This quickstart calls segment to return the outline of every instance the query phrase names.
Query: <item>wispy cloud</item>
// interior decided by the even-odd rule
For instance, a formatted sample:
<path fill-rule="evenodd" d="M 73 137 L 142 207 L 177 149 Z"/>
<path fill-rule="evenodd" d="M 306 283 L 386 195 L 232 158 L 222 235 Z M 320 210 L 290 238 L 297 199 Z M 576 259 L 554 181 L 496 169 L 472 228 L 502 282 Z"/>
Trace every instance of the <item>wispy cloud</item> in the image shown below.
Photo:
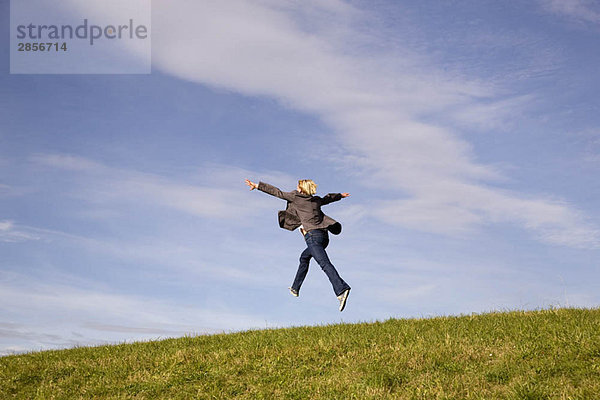
<path fill-rule="evenodd" d="M 32 230 L 25 227 L 18 226 L 12 221 L 8 220 L 0 221 L 0 242 L 8 242 L 13 243 L 33 240 L 37 240 L 41 237 Z"/>
<path fill-rule="evenodd" d="M 439 183 L 437 188 L 423 187 L 418 197 L 408 200 L 393 200 L 384 203 L 376 212 L 382 219 L 386 218 L 403 226 L 413 229 L 432 232 L 462 235 L 471 233 L 479 227 L 496 222 L 511 222 L 531 231 L 535 237 L 544 242 L 579 248 L 600 248 L 600 230 L 585 219 L 585 217 L 562 201 L 522 197 L 510 192 L 494 189 L 450 179 Z"/>
<path fill-rule="evenodd" d="M 536 99 L 533 95 L 518 95 L 505 99 L 501 99 L 490 101 L 482 101 L 477 104 L 472 104 L 467 107 L 460 108 L 451 116 L 460 124 L 466 126 L 472 129 L 475 128 L 483 132 L 489 131 L 495 128 L 502 127 L 508 127 L 524 113 L 528 105 Z"/>
<path fill-rule="evenodd" d="M 74 230 L 17 224 L 11 221 L 0 221 L 0 241 L 38 240 L 82 257 L 92 256 L 100 263 L 114 264 L 116 268 L 123 263 L 131 268 L 144 268 L 162 276 L 173 270 L 195 279 L 223 282 L 252 282 L 263 287 L 273 285 L 283 272 L 270 270 L 274 261 L 264 262 L 250 270 L 241 266 L 238 260 L 245 259 L 273 260 L 274 255 L 285 255 L 285 248 L 270 249 L 260 245 L 260 237 L 248 234 L 247 228 L 259 220 L 272 222 L 261 224 L 266 228 L 276 228 L 276 206 L 283 207 L 279 200 L 250 193 L 242 180 L 246 177 L 260 177 L 270 182 L 284 185 L 293 180 L 288 176 L 276 171 L 256 172 L 220 164 L 206 164 L 196 169 L 191 169 L 185 178 L 174 179 L 166 176 L 110 166 L 87 158 L 62 154 L 38 154 L 30 157 L 28 167 L 54 178 L 60 176 L 61 186 L 54 194 L 54 186 L 36 189 L 41 196 L 57 196 L 57 201 L 70 204 L 65 217 L 77 221 Z M 251 232 L 260 232 L 262 228 L 255 226 Z"/>
<path fill-rule="evenodd" d="M 32 189 L 27 187 L 19 186 L 13 186 L 4 184 L 0 184 L 0 198 L 14 197 L 18 197 L 32 193 Z"/>
<path fill-rule="evenodd" d="M 10 186 L 4 184 L 0 184 L 0 194 L 6 194 L 10 192 L 11 188 Z"/>
<path fill-rule="evenodd" d="M 181 336 L 187 334 L 210 333 L 264 326 L 264 319 L 258 316 L 237 313 L 223 306 L 212 304 L 206 307 L 171 304 L 167 301 L 111 291 L 96 287 L 90 282 L 83 287 L 51 282 L 43 282 L 18 274 L 0 273 L 0 312 L 6 322 L 0 323 L 0 341 L 8 339 L 26 342 L 29 349 L 39 349 L 70 346 L 77 344 L 89 344 L 121 341 L 135 336 L 139 339 L 163 336 Z M 0 354 L 10 352 L 10 349 L 0 349 Z M 56 315 L 66 316 L 57 320 Z M 102 340 L 93 340 L 99 336 Z"/>
<path fill-rule="evenodd" d="M 27 227 L 41 239 L 58 247 L 72 250 L 82 254 L 90 254 L 104 261 L 114 259 L 138 269 L 143 268 L 145 275 L 155 273 L 166 278 L 175 274 L 174 280 L 178 282 L 185 281 L 185 277 L 203 282 L 211 281 L 229 285 L 244 282 L 263 287 L 274 286 L 281 282 L 284 272 L 280 270 L 275 270 L 265 261 L 249 270 L 240 265 L 239 259 L 263 260 L 268 259 L 285 259 L 287 248 L 279 248 L 273 249 L 260 246 L 260 239 L 252 236 L 248 237 L 243 230 L 230 233 L 227 238 L 219 238 L 202 246 L 185 237 L 171 237 L 157 236 L 151 233 L 146 236 L 135 235 L 116 238 L 107 238 L 77 235 L 59 231 Z M 214 250 L 208 253 L 205 246 L 209 246 Z M 225 260 L 222 254 L 227 254 Z"/>
<path fill-rule="evenodd" d="M 568 18 L 577 22 L 587 23 L 600 24 L 600 7 L 597 1 L 591 0 L 540 0 L 542 7 L 549 12 Z"/>
<path fill-rule="evenodd" d="M 202 181 L 195 184 L 173 180 L 164 176 L 108 166 L 98 162 L 78 156 L 55 154 L 39 154 L 31 157 L 32 162 L 51 168 L 69 171 L 76 174 L 69 195 L 83 198 L 91 205 L 125 202 L 141 205 L 155 205 L 172 209 L 197 217 L 238 220 L 243 224 L 247 221 L 245 215 L 269 207 L 255 197 L 246 196 L 243 180 L 246 176 L 259 175 L 255 172 L 228 166 L 209 165 L 201 176 L 189 175 L 189 181 Z M 266 172 L 262 175 L 277 181 L 283 181 L 282 174 Z"/>
<path fill-rule="evenodd" d="M 582 161 L 588 162 L 588 166 L 600 166 L 600 129 L 596 128 L 590 128 L 577 131 L 567 133 L 574 138 L 583 148 Z"/>

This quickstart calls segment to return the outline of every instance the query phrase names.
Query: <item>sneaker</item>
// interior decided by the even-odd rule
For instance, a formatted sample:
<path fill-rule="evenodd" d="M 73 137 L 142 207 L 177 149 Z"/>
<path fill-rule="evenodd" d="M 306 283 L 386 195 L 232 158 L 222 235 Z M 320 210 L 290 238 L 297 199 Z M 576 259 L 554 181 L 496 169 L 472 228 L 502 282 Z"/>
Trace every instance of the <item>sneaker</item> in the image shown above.
<path fill-rule="evenodd" d="M 346 303 L 350 290 L 351 289 L 346 289 L 341 295 L 337 296 L 337 297 L 340 302 L 339 310 L 340 312 L 344 310 Z"/>
<path fill-rule="evenodd" d="M 299 296 L 299 292 L 294 289 L 291 287 L 288 288 L 290 292 L 293 296 L 297 297 Z"/>

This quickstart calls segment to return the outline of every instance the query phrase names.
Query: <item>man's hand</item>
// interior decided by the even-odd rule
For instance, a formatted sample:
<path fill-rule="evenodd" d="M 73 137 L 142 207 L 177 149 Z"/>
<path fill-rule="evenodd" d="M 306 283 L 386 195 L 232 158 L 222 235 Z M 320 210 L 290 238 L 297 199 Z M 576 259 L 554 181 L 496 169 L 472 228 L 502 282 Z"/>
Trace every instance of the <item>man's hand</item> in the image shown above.
<path fill-rule="evenodd" d="M 341 193 L 341 195 L 344 199 L 345 198 L 350 196 L 350 193 Z"/>
<path fill-rule="evenodd" d="M 258 184 L 257 184 L 253 182 L 248 179 L 245 179 L 245 183 L 250 187 L 250 190 L 253 190 L 258 188 Z"/>

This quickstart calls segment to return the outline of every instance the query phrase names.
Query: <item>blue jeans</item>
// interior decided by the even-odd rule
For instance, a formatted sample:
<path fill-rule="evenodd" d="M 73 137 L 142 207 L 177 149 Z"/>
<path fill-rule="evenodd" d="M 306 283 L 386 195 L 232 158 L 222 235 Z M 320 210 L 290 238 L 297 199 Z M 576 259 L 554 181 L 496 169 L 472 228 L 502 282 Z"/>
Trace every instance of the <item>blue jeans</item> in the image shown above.
<path fill-rule="evenodd" d="M 305 236 L 307 247 L 302 253 L 300 257 L 300 263 L 298 269 L 292 288 L 298 292 L 307 274 L 311 258 L 314 258 L 328 277 L 333 287 L 334 293 L 338 296 L 351 287 L 339 276 L 337 271 L 330 261 L 325 249 L 329 243 L 329 236 L 327 230 L 316 229 L 308 232 Z"/>

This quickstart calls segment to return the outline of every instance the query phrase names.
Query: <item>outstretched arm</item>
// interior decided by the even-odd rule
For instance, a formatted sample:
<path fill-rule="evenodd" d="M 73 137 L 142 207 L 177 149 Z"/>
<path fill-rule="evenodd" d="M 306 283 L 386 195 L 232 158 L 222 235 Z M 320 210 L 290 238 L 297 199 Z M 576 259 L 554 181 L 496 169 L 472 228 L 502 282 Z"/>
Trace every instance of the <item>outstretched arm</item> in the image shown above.
<path fill-rule="evenodd" d="M 341 200 L 343 198 L 350 196 L 350 194 L 348 193 L 329 193 L 322 198 L 322 203 L 320 204 L 324 205 L 329 204 L 329 203 Z"/>
<path fill-rule="evenodd" d="M 257 189 L 273 196 L 283 199 L 287 201 L 292 201 L 294 197 L 295 193 L 293 192 L 283 192 L 276 187 L 263 182 L 260 182 L 257 184 L 247 179 L 246 180 L 246 184 L 250 187 L 250 191 L 251 190 Z"/>

